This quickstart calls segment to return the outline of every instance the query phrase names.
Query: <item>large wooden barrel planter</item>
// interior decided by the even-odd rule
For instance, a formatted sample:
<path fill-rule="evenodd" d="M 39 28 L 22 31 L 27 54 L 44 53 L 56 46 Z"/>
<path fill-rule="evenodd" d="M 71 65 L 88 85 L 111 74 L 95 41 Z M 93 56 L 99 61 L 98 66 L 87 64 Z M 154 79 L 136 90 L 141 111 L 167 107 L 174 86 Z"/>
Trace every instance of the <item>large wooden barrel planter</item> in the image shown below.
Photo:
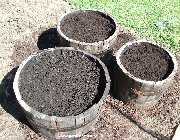
<path fill-rule="evenodd" d="M 25 60 L 22 63 L 19 67 L 15 76 L 13 86 L 15 93 L 16 97 L 32 127 L 38 132 L 45 136 L 49 139 L 63 139 L 76 138 L 81 136 L 85 134 L 90 131 L 97 120 L 100 112 L 100 109 L 104 100 L 107 96 L 110 88 L 110 79 L 108 71 L 104 63 L 98 58 L 92 55 L 82 51 L 78 51 L 73 48 L 69 47 L 59 47 L 61 48 L 56 48 L 45 50 L 39 53 L 30 56 Z"/>
<path fill-rule="evenodd" d="M 129 102 L 134 104 L 140 107 L 150 107 L 156 104 L 164 93 L 172 83 L 174 77 L 177 71 L 177 63 L 175 58 L 172 53 L 158 45 L 149 41 L 143 40 L 139 40 L 137 41 L 129 42 L 122 46 L 118 51 L 116 55 L 116 59 L 117 63 L 115 68 L 114 89 L 114 96 L 119 99 L 125 102 Z"/>
<path fill-rule="evenodd" d="M 109 52 L 110 46 L 116 41 L 117 35 L 119 31 L 116 21 L 109 15 L 105 13 L 99 11 L 93 10 L 77 10 L 66 14 L 59 18 L 57 26 L 57 29 L 61 37 L 68 42 L 67 44 L 71 47 L 73 47 L 77 49 L 83 50 L 92 54 L 95 54 L 105 62 L 107 62 L 108 61 L 110 56 L 104 55 Z M 107 57 L 107 61 L 105 57 Z"/>

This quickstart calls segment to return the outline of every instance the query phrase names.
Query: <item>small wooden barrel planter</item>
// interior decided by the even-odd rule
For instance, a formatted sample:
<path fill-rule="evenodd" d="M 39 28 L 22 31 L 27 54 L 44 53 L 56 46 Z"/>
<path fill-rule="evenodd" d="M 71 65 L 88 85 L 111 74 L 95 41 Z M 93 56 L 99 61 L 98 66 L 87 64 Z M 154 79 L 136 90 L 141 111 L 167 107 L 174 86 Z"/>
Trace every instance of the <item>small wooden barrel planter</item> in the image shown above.
<path fill-rule="evenodd" d="M 100 58 L 103 57 L 107 57 L 106 52 L 109 52 L 110 46 L 115 42 L 117 37 L 118 31 L 119 30 L 116 22 L 111 16 L 105 13 L 99 11 L 93 10 L 77 10 L 66 14 L 59 18 L 57 26 L 57 29 L 60 35 L 63 39 L 67 41 L 70 47 L 73 47 L 77 49 L 83 50 L 90 53 L 95 54 Z M 104 61 L 107 58 L 103 58 Z"/>
<path fill-rule="evenodd" d="M 82 51 L 78 51 L 73 48 L 69 47 L 56 48 L 45 50 L 39 53 L 30 56 L 25 60 L 22 63 L 19 67 L 14 80 L 13 86 L 15 93 L 16 97 L 32 127 L 38 132 L 45 136 L 49 139 L 68 139 L 72 138 L 74 139 L 83 135 L 90 131 L 97 120 L 100 112 L 100 108 L 104 100 L 107 96 L 110 88 L 110 79 L 108 71 L 105 65 L 101 60 L 96 57 L 92 55 Z"/>
<path fill-rule="evenodd" d="M 156 104 L 160 99 L 164 92 L 172 83 L 174 77 L 177 71 L 177 63 L 175 58 L 172 53 L 156 44 L 149 41 L 143 40 L 139 40 L 137 41 L 129 42 L 122 46 L 118 51 L 116 55 L 116 59 L 117 63 L 115 68 L 114 89 L 115 93 L 114 94 L 115 97 L 126 102 L 130 102 L 140 107 L 150 107 Z"/>

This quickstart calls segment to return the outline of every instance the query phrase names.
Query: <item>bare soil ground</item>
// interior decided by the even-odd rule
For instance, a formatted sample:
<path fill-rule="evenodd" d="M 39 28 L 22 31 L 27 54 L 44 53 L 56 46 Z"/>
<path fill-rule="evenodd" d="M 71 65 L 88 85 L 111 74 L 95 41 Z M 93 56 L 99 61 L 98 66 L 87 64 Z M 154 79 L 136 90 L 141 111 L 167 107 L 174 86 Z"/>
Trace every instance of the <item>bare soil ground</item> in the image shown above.
<path fill-rule="evenodd" d="M 45 140 L 45 138 L 36 134 L 31 128 L 21 110 L 15 99 L 12 86 L 13 79 L 18 66 L 22 60 L 32 53 L 50 47 L 54 47 L 59 45 L 59 38 L 55 28 L 57 20 L 57 18 L 67 11 L 73 10 L 71 6 L 61 0 L 21 0 L 23 1 L 15 0 L 0 0 L 0 10 L 1 16 L 0 27 L 0 65 L 1 69 L 0 74 L 0 82 L 1 80 L 0 89 L 0 140 Z M 180 104 L 179 100 L 180 82 L 180 70 L 174 79 L 174 84 L 154 107 L 147 109 L 138 109 L 131 105 L 126 105 L 119 101 L 109 96 L 103 106 L 100 117 L 94 129 L 80 139 L 80 140 L 91 139 L 97 140 L 95 139 L 119 140 L 123 139 L 128 140 L 153 140 L 158 139 L 167 140 L 171 139 L 178 124 L 179 124 Z M 119 45 L 115 45 L 116 49 L 124 43 L 133 39 L 138 39 L 128 32 L 123 32 L 121 29 L 118 41 Z M 177 55 L 178 62 L 180 65 L 180 56 Z"/>

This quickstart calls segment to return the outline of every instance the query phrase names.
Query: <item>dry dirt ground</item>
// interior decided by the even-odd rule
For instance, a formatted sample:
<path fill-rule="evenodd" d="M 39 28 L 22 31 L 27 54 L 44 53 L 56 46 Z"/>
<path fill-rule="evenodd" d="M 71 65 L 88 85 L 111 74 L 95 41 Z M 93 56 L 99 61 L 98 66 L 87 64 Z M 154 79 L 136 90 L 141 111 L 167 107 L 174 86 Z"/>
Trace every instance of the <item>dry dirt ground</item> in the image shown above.
<path fill-rule="evenodd" d="M 36 134 L 30 127 L 20 108 L 15 99 L 12 86 L 13 79 L 18 65 L 25 58 L 32 53 L 50 47 L 60 46 L 59 39 L 56 29 L 57 18 L 66 12 L 73 10 L 72 6 L 61 0 L 7 0 L 0 0 L 0 16 L 1 14 L 0 29 L 0 82 L 1 80 L 0 89 L 0 140 L 44 140 L 45 138 Z M 108 97 L 102 108 L 101 114 L 99 119 L 93 130 L 89 132 L 86 136 L 81 137 L 80 140 L 90 139 L 125 140 L 154 140 L 158 139 L 167 140 L 171 139 L 178 124 L 179 124 L 180 104 L 179 100 L 180 82 L 180 73 L 179 71 L 174 80 L 174 84 L 154 107 L 147 109 L 137 109 L 131 105 L 125 105 L 121 102 L 109 96 Z M 137 38 L 128 32 L 120 31 L 119 39 L 117 43 L 119 46 L 128 41 L 127 38 L 130 40 Z M 180 56 L 177 55 L 178 63 L 180 62 Z M 113 46 L 118 48 L 118 45 Z"/>

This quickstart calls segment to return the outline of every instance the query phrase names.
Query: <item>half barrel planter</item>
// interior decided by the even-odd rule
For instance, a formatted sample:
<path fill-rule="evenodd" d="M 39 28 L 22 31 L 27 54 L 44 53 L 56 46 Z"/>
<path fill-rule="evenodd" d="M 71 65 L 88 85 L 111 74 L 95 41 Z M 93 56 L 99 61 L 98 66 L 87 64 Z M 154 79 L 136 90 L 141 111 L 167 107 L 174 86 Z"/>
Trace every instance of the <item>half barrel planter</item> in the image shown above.
<path fill-rule="evenodd" d="M 13 83 L 13 87 L 15 94 L 16 97 L 29 122 L 32 126 L 36 132 L 41 134 L 49 139 L 75 139 L 82 136 L 83 135 L 87 134 L 93 127 L 95 123 L 96 123 L 99 116 L 101 107 L 110 90 L 110 79 L 108 71 L 104 63 L 98 58 L 94 56 L 83 51 L 78 51 L 71 47 L 59 47 L 61 48 L 56 48 L 48 49 L 36 54 L 34 54 L 30 56 L 22 62 L 18 69 Z M 30 106 L 23 100 L 19 87 L 19 81 L 21 77 L 21 74 L 25 67 L 27 67 L 32 59 L 43 54 L 52 51 L 56 52 L 60 51 L 60 52 L 63 56 L 63 52 L 66 52 L 70 53 L 73 51 L 77 52 L 77 53 L 89 58 L 92 61 L 96 63 L 96 64 L 100 69 L 101 73 L 105 80 L 105 85 L 104 89 L 100 89 L 102 90 L 102 96 L 99 97 L 97 102 L 96 102 L 91 106 L 81 113 L 77 115 L 73 116 L 67 116 L 63 117 L 55 116 L 50 116 L 46 114 L 44 114 L 36 110 Z"/>
<path fill-rule="evenodd" d="M 105 64 L 109 62 L 111 58 L 110 59 L 112 51 L 111 45 L 116 41 L 119 30 L 116 20 L 112 17 L 106 13 L 100 11 L 94 10 L 77 10 L 72 12 L 71 12 L 64 15 L 59 18 L 57 25 L 57 30 L 61 37 L 59 38 L 63 38 L 61 39 L 66 41 L 65 45 L 66 44 L 68 44 L 68 46 L 76 48 L 76 49 L 83 50 L 89 53 L 93 54 L 102 60 Z M 64 24 L 67 24 L 67 19 L 70 19 L 79 14 L 83 14 L 81 13 L 86 13 L 89 15 L 93 14 L 96 15 L 100 16 L 105 19 L 109 20 L 110 24 L 109 26 L 111 26 L 112 30 L 107 34 L 109 35 L 107 38 L 93 42 L 89 42 L 77 40 L 72 38 L 65 34 L 70 31 L 62 31 L 62 26 L 64 26 Z M 89 26 L 87 28 L 84 24 L 81 29 L 84 30 L 84 29 L 89 28 L 90 31 L 91 29 L 91 27 L 89 27 L 91 25 L 87 25 Z M 88 34 L 89 38 L 92 36 L 94 36 L 94 34 Z M 86 19 L 86 17 L 82 17 L 85 18 L 82 20 L 89 20 L 88 18 Z M 96 26 L 101 26 L 101 24 L 100 24 Z M 75 19 L 78 20 L 78 19 L 79 18 Z M 77 27 L 73 27 L 75 28 Z M 73 29 L 75 30 L 77 29 Z"/>
<path fill-rule="evenodd" d="M 131 103 L 138 107 L 151 107 L 155 105 L 160 99 L 166 90 L 172 85 L 174 77 L 176 73 L 178 68 L 176 59 L 172 53 L 166 49 L 165 49 L 157 44 L 150 41 L 144 40 L 138 40 L 136 41 L 128 42 L 119 49 L 116 55 L 116 62 L 115 66 L 114 91 L 113 96 L 114 96 L 118 99 L 123 101 L 126 103 Z M 124 53 L 127 50 L 135 45 L 139 44 L 143 44 L 142 43 L 145 45 L 147 44 L 151 46 L 152 47 L 159 48 L 159 50 L 163 52 L 167 55 L 169 63 L 169 69 L 168 69 L 165 77 L 161 80 L 156 81 L 146 80 L 139 78 L 136 77 L 125 68 L 122 62 L 121 57 Z"/>

